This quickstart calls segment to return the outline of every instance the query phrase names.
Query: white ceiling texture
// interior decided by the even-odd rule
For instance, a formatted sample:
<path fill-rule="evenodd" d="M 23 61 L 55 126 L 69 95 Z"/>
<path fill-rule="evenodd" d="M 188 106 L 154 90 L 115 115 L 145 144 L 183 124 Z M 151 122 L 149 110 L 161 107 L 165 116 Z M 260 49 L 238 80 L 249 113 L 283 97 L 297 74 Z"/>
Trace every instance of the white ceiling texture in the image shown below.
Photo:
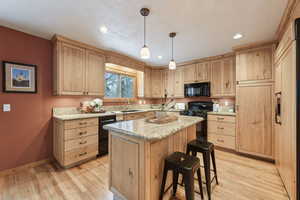
<path fill-rule="evenodd" d="M 273 39 L 285 7 L 288 0 L 147 0 L 32 0 L 1 0 L 0 7 L 0 25 L 6 26 L 48 39 L 57 33 L 78 41 L 84 42 L 97 47 L 115 51 L 141 60 L 139 53 L 143 43 L 143 18 L 138 11 L 143 7 L 150 8 L 150 14 L 147 18 L 147 44 L 151 52 L 151 58 L 145 61 L 151 65 L 166 65 L 170 58 L 170 40 L 168 36 L 168 32 L 178 32 L 174 42 L 174 57 L 177 62 L 181 62 L 190 60 L 229 52 L 233 46 L 253 42 Z M 234 33 L 241 33 L 245 36 L 239 40 L 233 40 Z M 109 29 L 105 35 L 99 31 L 99 27 L 104 25 Z M 157 58 L 162 55 L 162 59 Z"/>

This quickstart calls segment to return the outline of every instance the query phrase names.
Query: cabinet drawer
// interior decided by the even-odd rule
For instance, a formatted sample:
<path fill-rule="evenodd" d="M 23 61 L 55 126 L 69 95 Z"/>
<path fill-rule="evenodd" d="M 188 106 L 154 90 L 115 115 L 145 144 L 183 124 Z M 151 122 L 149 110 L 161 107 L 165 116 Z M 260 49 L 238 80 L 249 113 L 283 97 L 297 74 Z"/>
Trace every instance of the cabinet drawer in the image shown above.
<path fill-rule="evenodd" d="M 64 137 L 65 142 L 67 140 L 69 140 L 79 138 L 85 137 L 87 136 L 94 135 L 98 134 L 98 126 L 92 126 L 88 127 L 78 128 L 72 129 L 68 129 L 64 131 L 65 136 Z"/>
<path fill-rule="evenodd" d="M 210 133 L 208 133 L 208 141 L 212 142 L 213 143 L 217 146 L 218 146 L 230 149 L 235 149 L 236 140 L 235 139 L 237 138 L 230 136 L 221 135 Z"/>
<path fill-rule="evenodd" d="M 91 145 L 92 144 L 98 144 L 98 135 L 91 135 L 93 136 L 89 136 L 76 139 L 65 141 L 65 149 L 63 150 L 68 151 L 69 151 L 73 149 L 79 148 Z"/>
<path fill-rule="evenodd" d="M 235 116 L 231 116 L 217 115 L 208 115 L 208 121 L 213 121 L 224 122 L 228 122 L 235 123 Z"/>
<path fill-rule="evenodd" d="M 80 161 L 97 155 L 98 153 L 98 144 L 94 144 L 84 147 L 75 149 L 65 153 L 64 164 L 66 166 Z"/>
<path fill-rule="evenodd" d="M 93 126 L 97 126 L 98 124 L 98 118 L 90 118 L 88 119 L 83 119 L 67 121 L 64 122 L 64 127 L 65 131 L 67 129 L 71 129 L 83 127 Z"/>
<path fill-rule="evenodd" d="M 235 131 L 235 123 L 220 122 L 216 121 L 208 121 L 208 132 L 218 134 L 225 135 L 236 136 Z"/>

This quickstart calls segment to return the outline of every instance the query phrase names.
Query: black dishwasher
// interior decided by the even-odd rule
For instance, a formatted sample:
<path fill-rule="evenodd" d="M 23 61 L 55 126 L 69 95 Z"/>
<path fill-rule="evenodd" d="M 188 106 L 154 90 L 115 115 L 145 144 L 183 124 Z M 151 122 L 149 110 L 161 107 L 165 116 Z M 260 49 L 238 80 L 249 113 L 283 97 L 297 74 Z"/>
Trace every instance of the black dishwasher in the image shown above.
<path fill-rule="evenodd" d="M 108 138 L 109 140 L 108 134 L 108 130 L 103 129 L 103 126 L 108 124 L 115 123 L 116 121 L 116 115 L 111 115 L 107 116 L 99 117 L 99 134 L 98 141 L 99 139 L 98 148 L 98 153 L 99 151 L 98 157 L 100 156 L 107 155 L 108 153 Z"/>

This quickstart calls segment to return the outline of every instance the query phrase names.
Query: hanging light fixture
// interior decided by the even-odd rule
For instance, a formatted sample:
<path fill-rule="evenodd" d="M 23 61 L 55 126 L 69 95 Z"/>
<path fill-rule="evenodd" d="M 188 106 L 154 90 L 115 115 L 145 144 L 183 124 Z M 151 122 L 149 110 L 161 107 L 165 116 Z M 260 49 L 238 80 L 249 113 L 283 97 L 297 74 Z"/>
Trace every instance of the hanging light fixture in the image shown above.
<path fill-rule="evenodd" d="M 147 8 L 142 8 L 140 11 L 141 14 L 144 18 L 144 45 L 141 50 L 140 53 L 142 59 L 149 59 L 150 57 L 150 51 L 148 47 L 146 45 L 146 16 L 148 16 L 150 12 L 151 11 Z"/>
<path fill-rule="evenodd" d="M 172 57 L 169 63 L 169 69 L 171 70 L 175 70 L 176 68 L 176 61 L 175 63 L 174 59 L 173 55 L 174 56 L 173 40 L 176 35 L 176 34 L 177 33 L 173 32 L 169 34 L 170 39 L 171 37 L 172 43 Z"/>

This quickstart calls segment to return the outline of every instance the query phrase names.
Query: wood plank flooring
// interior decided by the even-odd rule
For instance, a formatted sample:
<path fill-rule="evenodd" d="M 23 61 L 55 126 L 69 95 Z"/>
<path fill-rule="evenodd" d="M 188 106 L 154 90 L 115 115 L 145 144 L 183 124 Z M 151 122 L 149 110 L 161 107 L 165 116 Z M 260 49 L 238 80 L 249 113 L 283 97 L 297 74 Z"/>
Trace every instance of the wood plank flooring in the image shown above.
<path fill-rule="evenodd" d="M 100 158 L 70 169 L 66 170 L 59 169 L 55 164 L 45 164 L 10 175 L 6 176 L 0 177 L 0 200 L 38 200 L 42 199 L 59 200 L 113 200 L 113 196 L 108 187 L 108 157 Z M 276 169 L 273 164 L 255 160 L 229 153 L 220 151 L 216 152 L 218 174 L 220 185 L 213 184 L 213 191 L 212 200 L 289 200 Z M 178 193 L 174 200 L 184 200 L 184 191 L 182 187 L 178 187 Z M 196 200 L 201 200 L 200 196 L 196 194 Z M 202 176 L 204 181 L 204 172 Z M 207 199 L 206 192 L 205 199 Z"/>

